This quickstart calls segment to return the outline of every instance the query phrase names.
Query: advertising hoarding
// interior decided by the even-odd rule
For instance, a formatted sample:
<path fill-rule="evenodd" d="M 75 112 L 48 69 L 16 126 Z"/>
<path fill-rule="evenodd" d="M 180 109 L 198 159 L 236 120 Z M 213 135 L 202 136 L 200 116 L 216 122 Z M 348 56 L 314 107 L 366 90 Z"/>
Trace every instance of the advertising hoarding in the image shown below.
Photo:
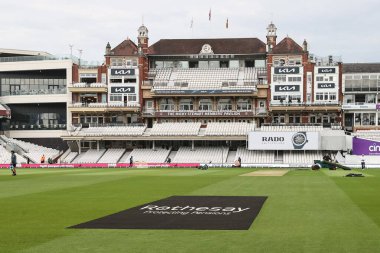
<path fill-rule="evenodd" d="M 351 139 L 353 140 L 352 147 L 352 154 L 355 155 L 380 155 L 380 142 L 378 141 L 371 140 L 355 137 Z"/>
<path fill-rule="evenodd" d="M 301 131 L 287 132 L 266 132 L 249 132 L 248 137 L 248 149 L 251 150 L 320 150 L 320 136 L 319 132 L 305 132 Z"/>

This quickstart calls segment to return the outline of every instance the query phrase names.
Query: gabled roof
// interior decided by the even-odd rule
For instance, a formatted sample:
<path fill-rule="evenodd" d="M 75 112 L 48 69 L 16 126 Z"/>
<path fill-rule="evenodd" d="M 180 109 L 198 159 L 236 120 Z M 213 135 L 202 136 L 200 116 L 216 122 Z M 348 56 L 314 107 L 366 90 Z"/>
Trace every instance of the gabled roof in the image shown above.
<path fill-rule="evenodd" d="M 304 52 L 302 47 L 299 45 L 292 39 L 288 37 L 285 38 L 275 46 L 273 48 L 271 54 L 301 54 Z"/>
<path fill-rule="evenodd" d="M 157 42 L 149 47 L 149 55 L 181 55 L 198 54 L 202 51 L 202 46 L 206 44 L 210 45 L 212 50 L 214 54 L 266 54 L 266 44 L 260 40 L 256 38 L 221 38 L 219 39 L 162 39 Z"/>
<path fill-rule="evenodd" d="M 344 63 L 343 66 L 343 73 L 380 73 L 380 63 Z"/>
<path fill-rule="evenodd" d="M 138 48 L 136 44 L 132 41 L 130 39 L 126 39 L 114 48 L 111 51 L 111 55 L 120 56 L 137 56 L 138 52 Z"/>

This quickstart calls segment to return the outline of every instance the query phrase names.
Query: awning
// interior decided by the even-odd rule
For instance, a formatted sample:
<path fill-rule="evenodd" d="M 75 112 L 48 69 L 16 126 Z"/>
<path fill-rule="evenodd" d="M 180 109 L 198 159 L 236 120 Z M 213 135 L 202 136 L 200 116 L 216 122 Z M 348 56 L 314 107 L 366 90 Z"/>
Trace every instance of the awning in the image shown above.
<path fill-rule="evenodd" d="M 11 116 L 11 111 L 9 107 L 5 105 L 1 104 L 0 105 L 0 118 L 9 118 L 10 120 Z"/>

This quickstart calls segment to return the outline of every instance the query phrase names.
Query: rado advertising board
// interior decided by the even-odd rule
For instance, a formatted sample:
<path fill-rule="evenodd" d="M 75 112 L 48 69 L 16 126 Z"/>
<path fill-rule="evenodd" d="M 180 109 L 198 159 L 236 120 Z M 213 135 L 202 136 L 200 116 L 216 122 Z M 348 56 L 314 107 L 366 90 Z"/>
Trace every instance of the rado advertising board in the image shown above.
<path fill-rule="evenodd" d="M 135 75 L 135 69 L 111 69 L 111 75 L 116 76 L 131 76 Z"/>
<path fill-rule="evenodd" d="M 248 149 L 251 150 L 320 150 L 320 136 L 318 132 L 305 132 L 299 131 L 301 132 L 249 132 L 248 137 Z"/>
<path fill-rule="evenodd" d="M 318 73 L 326 74 L 335 73 L 336 73 L 336 69 L 334 68 L 318 68 Z"/>
<path fill-rule="evenodd" d="M 135 87 L 111 87 L 111 93 L 135 93 Z"/>
<path fill-rule="evenodd" d="M 275 85 L 275 92 L 299 92 L 300 90 L 300 85 Z"/>
<path fill-rule="evenodd" d="M 318 83 L 318 88 L 321 89 L 334 89 L 335 87 L 335 83 Z"/>
<path fill-rule="evenodd" d="M 300 72 L 299 67 L 275 67 L 274 69 L 274 73 L 277 74 L 299 74 Z"/>

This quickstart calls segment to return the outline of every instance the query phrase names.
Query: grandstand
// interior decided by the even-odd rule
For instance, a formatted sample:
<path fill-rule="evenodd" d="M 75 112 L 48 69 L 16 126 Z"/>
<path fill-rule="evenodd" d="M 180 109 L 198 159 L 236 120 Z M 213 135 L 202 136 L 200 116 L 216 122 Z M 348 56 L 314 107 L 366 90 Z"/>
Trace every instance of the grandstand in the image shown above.
<path fill-rule="evenodd" d="M 276 132 L 287 132 L 300 131 L 319 132 L 324 130 L 323 126 L 321 125 L 312 126 L 304 125 L 298 125 L 300 126 L 294 125 L 262 125 L 261 127 L 261 131 Z"/>
<path fill-rule="evenodd" d="M 236 160 L 240 157 L 242 160 L 242 164 L 274 164 L 275 162 L 274 157 L 275 159 L 274 151 L 254 151 L 248 150 L 244 147 L 238 147 L 235 157 L 235 161 Z"/>
<path fill-rule="evenodd" d="M 125 151 L 125 149 L 108 149 L 99 160 L 98 163 L 116 163 L 120 160 L 123 155 Z"/>
<path fill-rule="evenodd" d="M 88 151 L 80 154 L 71 162 L 76 163 L 97 163 L 98 161 L 103 155 L 106 151 L 105 149 L 98 150 L 94 149 L 89 149 Z"/>
<path fill-rule="evenodd" d="M 160 148 L 156 149 L 142 149 L 136 148 L 138 149 L 135 149 L 126 156 L 125 156 L 119 161 L 122 163 L 129 163 L 131 155 L 132 157 L 133 155 L 133 162 L 136 163 L 143 162 L 160 163 L 164 163 L 169 155 L 169 154 L 171 150 L 169 149 L 164 149 Z"/>
<path fill-rule="evenodd" d="M 82 128 L 77 134 L 77 135 L 82 136 L 142 136 L 146 128 L 146 126 L 132 126 L 126 125 L 128 126 L 104 126 L 94 127 L 90 126 L 89 128 Z"/>
<path fill-rule="evenodd" d="M 156 125 L 155 123 L 149 133 L 152 136 L 193 136 L 198 135 L 200 127 L 201 127 L 201 123 L 174 123 L 176 124 L 170 123 L 157 123 Z"/>
<path fill-rule="evenodd" d="M 5 148 L 1 145 L 0 146 L 0 164 L 10 164 L 11 162 L 11 153 Z M 26 159 L 18 154 L 16 152 L 17 162 L 20 163 L 26 163 Z"/>
<path fill-rule="evenodd" d="M 221 123 L 215 122 L 209 122 L 205 131 L 204 135 L 211 136 L 215 135 L 216 136 L 220 136 L 227 135 L 225 136 L 234 135 L 246 135 L 250 131 L 254 131 L 255 127 L 255 124 L 251 123 L 241 122 L 225 122 Z"/>
<path fill-rule="evenodd" d="M 66 157 L 61 160 L 62 163 L 71 163 L 75 158 L 78 154 L 78 152 L 70 152 Z"/>
<path fill-rule="evenodd" d="M 358 130 L 357 132 L 353 133 L 353 137 L 354 136 L 361 138 L 368 139 L 376 141 L 380 141 L 380 130 Z"/>
<path fill-rule="evenodd" d="M 261 69 L 253 68 L 204 68 L 180 69 L 162 68 L 164 69 L 157 69 L 153 84 L 153 88 L 156 90 L 163 89 L 222 89 L 236 88 L 243 89 L 250 89 L 255 88 L 259 81 L 258 75 L 265 71 Z"/>
<path fill-rule="evenodd" d="M 172 162 L 177 163 L 208 163 L 225 164 L 227 159 L 229 148 L 227 147 L 195 147 L 192 151 L 191 147 L 180 147 L 176 154 L 172 160 Z"/>
<path fill-rule="evenodd" d="M 2 134 L 1 138 L 7 143 L 14 146 L 15 145 L 21 149 L 24 154 L 23 155 L 28 158 L 34 163 L 39 163 L 42 155 L 45 155 L 46 159 L 46 162 L 49 158 L 53 159 L 57 157 L 59 155 L 60 151 L 55 149 L 45 147 L 28 142 L 11 138 L 9 138 Z"/>
<path fill-rule="evenodd" d="M 283 154 L 283 163 L 288 164 L 291 166 L 304 166 L 306 167 L 311 165 L 314 164 L 314 160 L 321 160 L 323 156 L 322 151 L 285 151 Z"/>

